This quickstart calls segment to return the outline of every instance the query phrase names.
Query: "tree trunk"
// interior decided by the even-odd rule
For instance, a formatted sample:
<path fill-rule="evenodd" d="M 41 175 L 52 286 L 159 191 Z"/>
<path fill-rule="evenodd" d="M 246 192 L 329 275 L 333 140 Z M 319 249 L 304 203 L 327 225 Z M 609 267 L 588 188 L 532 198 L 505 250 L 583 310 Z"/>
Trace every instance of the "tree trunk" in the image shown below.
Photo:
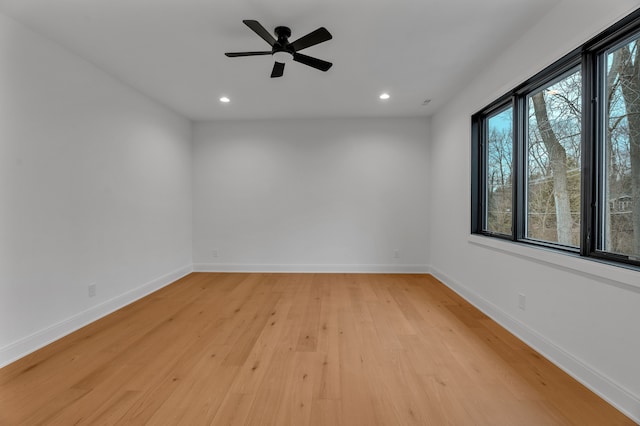
<path fill-rule="evenodd" d="M 554 185 L 554 195 L 556 215 L 557 242 L 561 244 L 572 245 L 572 233 L 573 221 L 571 216 L 570 203 L 567 180 L 567 160 L 566 151 L 557 138 L 550 124 L 543 92 L 541 91 L 532 97 L 538 128 L 549 157 Z"/>
<path fill-rule="evenodd" d="M 628 45 L 621 49 L 621 58 L 619 71 L 622 93 L 626 108 L 629 131 L 632 195 L 633 249 L 633 255 L 640 258 L 640 49 L 636 46 L 636 53 L 633 59 Z"/>

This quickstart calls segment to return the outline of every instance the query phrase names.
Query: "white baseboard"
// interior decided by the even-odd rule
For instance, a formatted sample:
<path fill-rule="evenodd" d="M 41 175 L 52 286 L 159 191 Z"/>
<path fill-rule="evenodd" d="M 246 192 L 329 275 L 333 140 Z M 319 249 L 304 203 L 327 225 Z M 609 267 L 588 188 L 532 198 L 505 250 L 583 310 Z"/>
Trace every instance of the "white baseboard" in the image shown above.
<path fill-rule="evenodd" d="M 428 265 L 420 264 L 227 264 L 205 263 L 196 263 L 193 268 L 194 272 L 243 272 L 248 273 L 252 272 L 273 273 L 399 273 L 416 274 L 429 273 L 429 269 Z"/>
<path fill-rule="evenodd" d="M 559 347 L 537 332 L 502 310 L 486 299 L 478 295 L 474 291 L 449 277 L 443 272 L 430 265 L 429 269 L 432 275 L 491 318 L 564 371 L 640 425 L 640 398 L 617 384 L 612 380 Z"/>
<path fill-rule="evenodd" d="M 0 348 L 0 368 L 9 364 L 59 339 L 141 298 L 162 288 L 187 275 L 193 271 L 192 265 L 188 265 L 144 284 L 116 297 L 74 315 L 66 319 L 12 343 Z"/>

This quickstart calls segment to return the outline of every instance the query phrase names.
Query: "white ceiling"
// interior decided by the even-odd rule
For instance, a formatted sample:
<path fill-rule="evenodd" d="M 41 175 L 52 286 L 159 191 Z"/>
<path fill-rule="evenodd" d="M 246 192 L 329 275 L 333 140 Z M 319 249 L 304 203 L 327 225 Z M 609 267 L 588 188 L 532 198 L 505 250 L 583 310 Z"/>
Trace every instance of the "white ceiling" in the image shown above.
<path fill-rule="evenodd" d="M 534 24 L 561 0 L 185 0 L 0 0 L 0 11 L 94 63 L 112 75 L 173 110 L 193 120 L 320 117 L 426 116 L 431 114 L 453 94 L 462 89 L 473 75 L 523 31 Z M 292 28 L 291 41 L 323 25 L 334 35 L 332 40 L 306 49 L 303 53 L 333 62 L 333 68 L 324 73 L 295 62 L 286 65 L 284 78 L 270 79 L 273 60 L 270 56 L 231 58 L 223 56 L 226 51 L 269 50 L 269 45 L 242 23 L 242 19 L 257 19 L 270 31 L 279 24 Z M 382 102 L 377 96 L 384 91 L 390 92 L 391 99 Z M 230 104 L 221 104 L 218 100 L 223 94 L 231 98 Z M 426 98 L 433 101 L 427 106 L 421 105 Z"/>

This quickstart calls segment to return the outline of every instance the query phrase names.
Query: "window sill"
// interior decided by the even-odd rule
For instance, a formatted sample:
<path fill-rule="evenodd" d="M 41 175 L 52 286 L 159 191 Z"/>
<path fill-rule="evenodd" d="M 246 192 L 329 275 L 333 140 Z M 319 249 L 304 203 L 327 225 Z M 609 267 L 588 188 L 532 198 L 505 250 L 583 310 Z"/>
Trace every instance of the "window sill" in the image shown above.
<path fill-rule="evenodd" d="M 596 259 L 582 257 L 568 253 L 561 253 L 551 249 L 519 243 L 478 235 L 469 235 L 468 240 L 470 244 L 487 248 L 506 254 L 530 260 L 580 275 L 599 280 L 608 284 L 634 291 L 640 293 L 640 271 L 620 265 L 620 266 Z"/>

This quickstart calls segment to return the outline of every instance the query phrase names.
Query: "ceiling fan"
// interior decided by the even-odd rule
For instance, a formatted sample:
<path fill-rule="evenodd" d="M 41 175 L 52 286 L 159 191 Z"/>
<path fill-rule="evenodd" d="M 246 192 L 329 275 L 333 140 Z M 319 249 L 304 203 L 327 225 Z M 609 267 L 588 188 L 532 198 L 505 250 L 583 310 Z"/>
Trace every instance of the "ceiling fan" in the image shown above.
<path fill-rule="evenodd" d="M 269 44 L 273 48 L 269 51 L 237 52 L 228 52 L 224 54 L 228 57 L 257 56 L 262 55 L 272 55 L 275 60 L 271 75 L 272 78 L 279 77 L 283 75 L 285 65 L 290 59 L 325 72 L 332 67 L 332 63 L 299 53 L 297 53 L 301 50 L 332 39 L 332 36 L 326 28 L 322 27 L 292 42 L 287 41 L 291 34 L 290 28 L 283 26 L 279 26 L 275 28 L 274 32 L 278 39 L 275 39 L 257 20 L 242 20 L 246 25 Z"/>

